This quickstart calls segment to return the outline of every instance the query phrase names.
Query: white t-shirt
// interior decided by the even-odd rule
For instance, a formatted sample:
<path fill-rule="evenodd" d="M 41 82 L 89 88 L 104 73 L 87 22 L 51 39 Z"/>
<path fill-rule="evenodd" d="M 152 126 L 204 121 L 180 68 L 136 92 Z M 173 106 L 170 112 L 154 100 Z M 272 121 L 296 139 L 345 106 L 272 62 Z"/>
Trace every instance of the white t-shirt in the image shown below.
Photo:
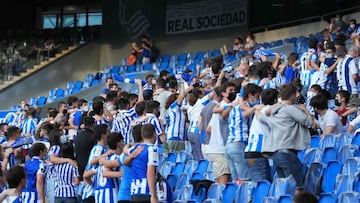
<path fill-rule="evenodd" d="M 206 151 L 205 149 L 206 154 L 221 154 L 225 153 L 225 148 L 223 143 L 223 139 L 221 135 L 220 124 L 221 114 L 217 113 L 215 114 L 213 114 L 211 119 L 208 125 L 211 126 L 211 134 L 210 138 L 209 143 L 206 147 Z"/>
<path fill-rule="evenodd" d="M 343 128 L 340 117 L 338 115 L 335 111 L 328 109 L 326 113 L 323 116 L 319 115 L 318 119 L 321 130 L 322 130 L 324 133 L 327 126 L 331 126 L 334 127 L 334 130 L 332 134 L 336 134 L 335 135 L 343 132 Z"/>

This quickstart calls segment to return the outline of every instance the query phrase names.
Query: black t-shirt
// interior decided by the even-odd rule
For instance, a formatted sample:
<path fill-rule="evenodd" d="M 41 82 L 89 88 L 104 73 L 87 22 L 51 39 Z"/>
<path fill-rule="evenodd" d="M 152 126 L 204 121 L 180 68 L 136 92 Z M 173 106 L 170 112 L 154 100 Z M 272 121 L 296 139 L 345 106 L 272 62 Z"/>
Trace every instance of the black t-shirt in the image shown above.
<path fill-rule="evenodd" d="M 93 133 L 94 132 L 90 129 L 87 128 L 80 130 L 77 135 L 75 145 L 76 160 L 78 163 L 78 169 L 80 176 L 80 180 L 83 180 L 82 176 L 84 172 L 91 150 L 93 147 L 95 143 Z"/>

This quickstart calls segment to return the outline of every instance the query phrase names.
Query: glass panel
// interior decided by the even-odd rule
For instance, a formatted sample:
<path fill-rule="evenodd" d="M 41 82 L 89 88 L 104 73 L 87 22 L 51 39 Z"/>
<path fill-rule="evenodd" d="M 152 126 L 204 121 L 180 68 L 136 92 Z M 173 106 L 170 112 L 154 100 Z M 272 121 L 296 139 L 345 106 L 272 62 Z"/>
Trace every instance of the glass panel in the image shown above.
<path fill-rule="evenodd" d="M 43 29 L 52 29 L 56 28 L 56 15 L 44 15 L 43 18 Z"/>
<path fill-rule="evenodd" d="M 63 27 L 74 27 L 74 15 L 72 14 L 70 15 L 64 15 L 63 18 Z"/>
<path fill-rule="evenodd" d="M 98 25 L 102 25 L 102 13 L 89 13 L 89 26 Z"/>

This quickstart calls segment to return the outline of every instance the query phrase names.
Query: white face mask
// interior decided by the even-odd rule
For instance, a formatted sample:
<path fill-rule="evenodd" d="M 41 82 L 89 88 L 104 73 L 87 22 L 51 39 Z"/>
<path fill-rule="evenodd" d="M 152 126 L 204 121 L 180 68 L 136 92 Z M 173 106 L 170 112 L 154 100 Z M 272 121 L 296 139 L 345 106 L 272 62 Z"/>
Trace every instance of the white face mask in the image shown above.
<path fill-rule="evenodd" d="M 311 98 L 316 95 L 316 93 L 311 91 L 310 90 L 307 94 L 307 97 L 310 98 Z"/>
<path fill-rule="evenodd" d="M 83 109 L 84 112 L 88 112 L 89 110 L 88 106 L 84 106 Z"/>
<path fill-rule="evenodd" d="M 350 28 L 354 29 L 355 28 L 355 24 L 350 24 Z"/>

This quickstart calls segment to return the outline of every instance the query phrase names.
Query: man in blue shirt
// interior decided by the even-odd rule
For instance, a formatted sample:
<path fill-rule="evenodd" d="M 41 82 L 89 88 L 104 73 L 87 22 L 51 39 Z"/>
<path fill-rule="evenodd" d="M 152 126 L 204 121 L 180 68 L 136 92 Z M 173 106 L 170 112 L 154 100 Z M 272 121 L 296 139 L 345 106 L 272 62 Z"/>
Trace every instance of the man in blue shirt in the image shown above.
<path fill-rule="evenodd" d="M 9 189 L 8 189 L 4 191 L 0 194 L 0 201 L 3 203 L 20 203 L 21 201 L 21 192 L 26 186 L 26 173 L 25 169 L 21 166 L 15 166 L 11 168 L 10 168 L 6 175 L 6 177 Z"/>

